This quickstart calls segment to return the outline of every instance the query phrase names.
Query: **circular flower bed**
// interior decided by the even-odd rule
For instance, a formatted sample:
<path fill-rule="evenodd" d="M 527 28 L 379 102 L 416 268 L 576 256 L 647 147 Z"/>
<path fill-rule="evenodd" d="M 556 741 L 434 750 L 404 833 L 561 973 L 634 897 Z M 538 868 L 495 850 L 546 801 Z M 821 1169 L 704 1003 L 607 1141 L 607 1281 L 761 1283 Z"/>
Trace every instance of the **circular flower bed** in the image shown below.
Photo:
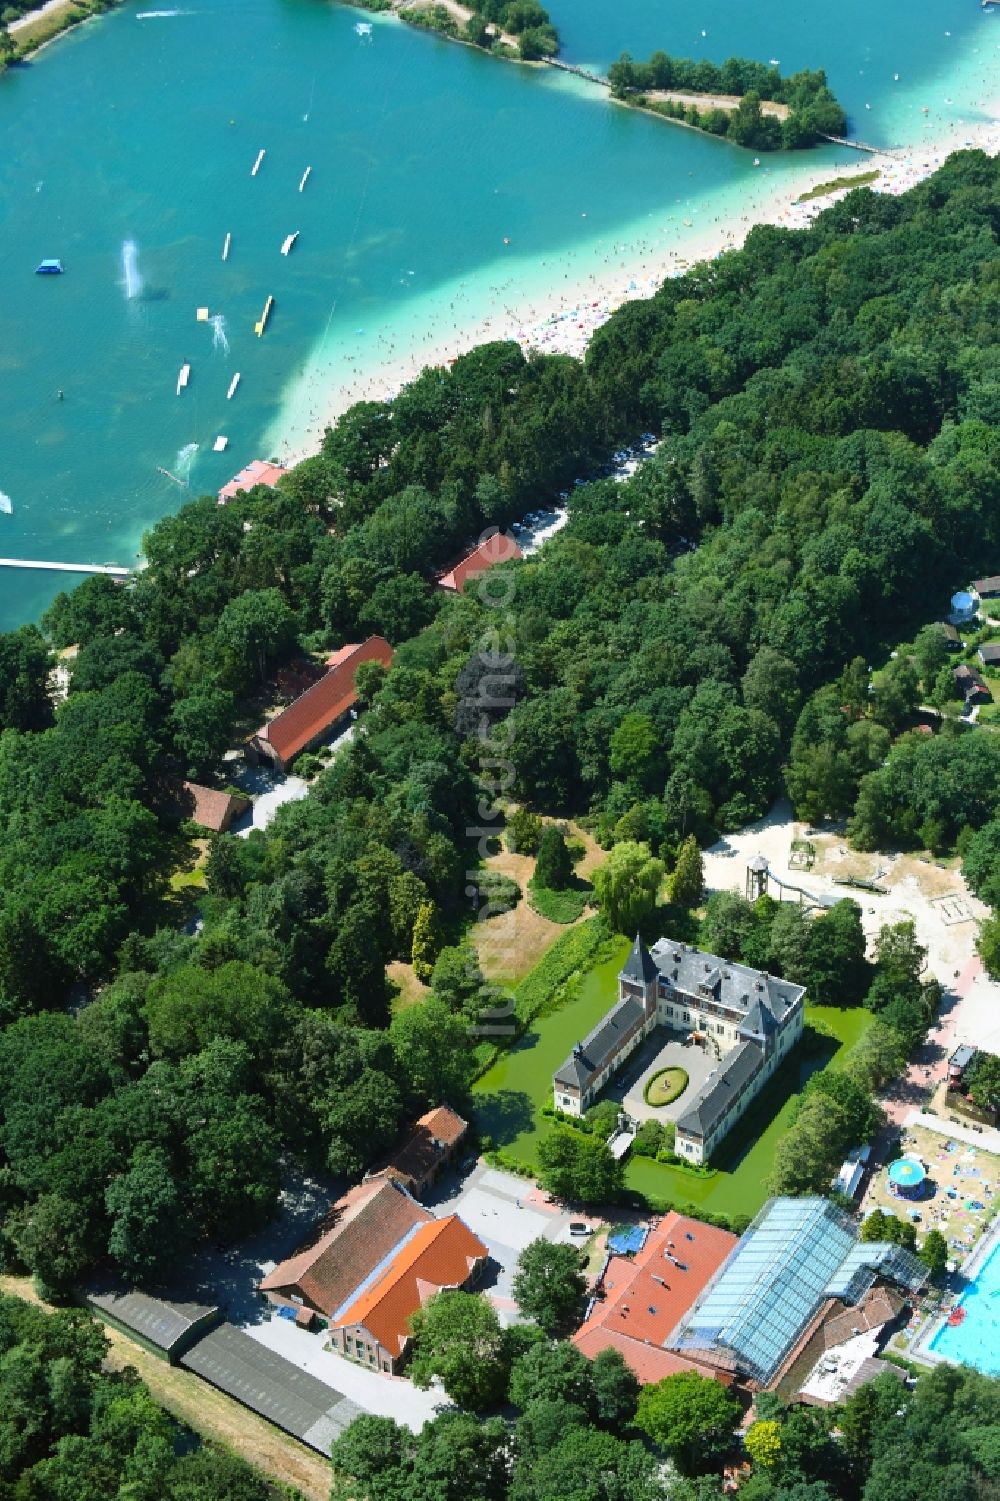
<path fill-rule="evenodd" d="M 669 1105 L 683 1094 L 689 1083 L 689 1077 L 686 1071 L 679 1067 L 668 1067 L 651 1076 L 644 1085 L 644 1098 L 646 1103 L 654 1107 L 660 1107 Z"/>

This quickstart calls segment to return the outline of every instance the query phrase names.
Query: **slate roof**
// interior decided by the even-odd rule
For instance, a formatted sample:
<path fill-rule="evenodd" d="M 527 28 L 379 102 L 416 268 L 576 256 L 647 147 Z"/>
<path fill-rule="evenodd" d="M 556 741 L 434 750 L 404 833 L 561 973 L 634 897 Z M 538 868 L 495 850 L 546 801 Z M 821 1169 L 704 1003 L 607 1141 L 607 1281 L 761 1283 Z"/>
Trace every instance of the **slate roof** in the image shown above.
<path fill-rule="evenodd" d="M 989 576 L 984 578 L 973 581 L 972 587 L 979 596 L 983 597 L 1000 593 L 1000 576 Z"/>
<path fill-rule="evenodd" d="M 1000 661 L 1000 642 L 995 641 L 983 643 L 978 649 L 978 655 L 983 665 L 997 665 Z"/>
<path fill-rule="evenodd" d="M 391 1253 L 413 1228 L 433 1220 L 433 1216 L 392 1179 L 383 1175 L 354 1187 L 332 1207 L 317 1238 L 275 1268 L 261 1280 L 260 1289 L 285 1295 L 298 1294 L 327 1317 L 349 1298 L 385 1256 Z"/>
<path fill-rule="evenodd" d="M 658 972 L 657 965 L 637 932 L 634 943 L 621 972 L 622 977 L 647 985 L 656 979 Z"/>
<path fill-rule="evenodd" d="M 764 1052 L 756 1042 L 744 1041 L 733 1048 L 722 1060 L 704 1084 L 676 1125 L 677 1130 L 696 1136 L 707 1137 L 722 1118 L 734 1097 L 745 1084 L 754 1077 L 763 1064 Z"/>
<path fill-rule="evenodd" d="M 653 1228 L 636 1257 L 611 1256 L 603 1278 L 604 1299 L 595 1300 L 586 1319 L 572 1341 L 591 1360 L 609 1345 L 618 1348 L 640 1381 L 654 1381 L 675 1371 L 698 1368 L 689 1360 L 662 1350 L 672 1331 L 738 1243 L 737 1236 L 671 1211 Z"/>
<path fill-rule="evenodd" d="M 334 1329 L 362 1325 L 394 1358 L 402 1353 L 409 1338 L 409 1319 L 432 1295 L 443 1289 L 462 1287 L 469 1279 L 476 1265 L 489 1257 L 488 1249 L 457 1215 L 453 1214 L 419 1227 L 377 1275 L 338 1311 L 332 1322 Z"/>
<path fill-rule="evenodd" d="M 200 1321 L 220 1315 L 219 1307 L 182 1301 L 160 1299 L 139 1291 L 104 1287 L 86 1294 L 86 1301 L 100 1313 L 104 1313 L 164 1352 L 170 1352 Z"/>
<path fill-rule="evenodd" d="M 704 985 L 712 990 L 711 999 L 725 1008 L 737 1012 L 749 1013 L 758 1001 L 769 1009 L 778 1022 L 783 1022 L 805 993 L 805 988 L 791 982 L 668 939 L 661 939 L 652 947 L 651 956 L 660 974 L 672 986 L 697 1000 Z"/>
<path fill-rule="evenodd" d="M 351 709 L 357 698 L 354 678 L 357 667 L 365 661 L 378 661 L 389 668 L 393 654 L 389 643 L 379 636 L 371 636 L 363 643 L 353 645 L 336 654 L 337 662 L 314 684 L 259 730 L 257 738 L 268 743 L 285 764 Z"/>
<path fill-rule="evenodd" d="M 329 1457 L 332 1442 L 363 1411 L 343 1394 L 227 1322 L 201 1340 L 179 1362 L 272 1423 Z"/>
<path fill-rule="evenodd" d="M 635 997 L 626 997 L 614 1006 L 567 1059 L 554 1076 L 555 1083 L 572 1085 L 585 1089 L 588 1085 L 617 1054 L 624 1036 L 645 1018 L 644 1004 Z"/>
<path fill-rule="evenodd" d="M 519 546 L 507 533 L 495 531 L 450 570 L 440 576 L 437 581 L 440 588 L 461 593 L 471 579 L 502 563 L 518 559 L 523 556 Z"/>

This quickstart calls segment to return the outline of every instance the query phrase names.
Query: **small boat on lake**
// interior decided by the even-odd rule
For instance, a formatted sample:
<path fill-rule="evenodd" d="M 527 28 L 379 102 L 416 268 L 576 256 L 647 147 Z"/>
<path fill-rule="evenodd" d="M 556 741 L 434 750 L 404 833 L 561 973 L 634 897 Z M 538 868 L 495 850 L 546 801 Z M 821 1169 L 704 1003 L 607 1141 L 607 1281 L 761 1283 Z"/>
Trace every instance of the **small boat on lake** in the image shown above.
<path fill-rule="evenodd" d="M 62 275 L 64 270 L 61 260 L 57 259 L 43 259 L 36 268 L 35 275 Z"/>
<path fill-rule="evenodd" d="M 273 306 L 274 298 L 270 294 L 267 298 L 260 318 L 255 325 L 255 332 L 259 338 L 264 332 Z"/>
<path fill-rule="evenodd" d="M 258 154 L 252 169 L 251 176 L 256 177 L 263 160 L 266 153 L 266 149 L 262 148 Z"/>
<path fill-rule="evenodd" d="M 287 236 L 283 242 L 281 248 L 281 255 L 288 256 L 299 235 L 300 231 L 295 231 Z"/>
<path fill-rule="evenodd" d="M 227 394 L 227 400 L 231 400 L 240 382 L 241 377 L 240 372 L 236 372 L 233 377 L 230 383 Z"/>
<path fill-rule="evenodd" d="M 178 397 L 187 386 L 189 381 L 191 368 L 190 363 L 186 363 L 181 366 L 177 380 L 176 393 Z"/>
<path fill-rule="evenodd" d="M 230 232 L 227 232 L 224 242 L 221 258 L 223 262 L 227 261 L 229 253 L 232 237 Z"/>
<path fill-rule="evenodd" d="M 299 192 L 301 193 L 304 189 L 312 170 L 311 165 L 306 168 L 299 185 Z"/>

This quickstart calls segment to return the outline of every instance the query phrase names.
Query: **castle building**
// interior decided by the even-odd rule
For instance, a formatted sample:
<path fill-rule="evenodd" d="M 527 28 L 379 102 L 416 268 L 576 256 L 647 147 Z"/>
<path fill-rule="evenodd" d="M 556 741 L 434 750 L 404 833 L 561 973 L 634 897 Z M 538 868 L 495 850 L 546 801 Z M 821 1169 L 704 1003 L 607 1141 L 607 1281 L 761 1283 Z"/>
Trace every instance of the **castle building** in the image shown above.
<path fill-rule="evenodd" d="M 554 1108 L 579 1117 L 590 1107 L 619 1067 L 658 1026 L 699 1042 L 714 1053 L 718 1063 L 676 1121 L 675 1152 L 694 1164 L 704 1163 L 802 1036 L 804 1020 L 804 987 L 668 939 L 661 939 L 649 950 L 638 935 L 619 977 L 619 1000 L 552 1077 Z"/>

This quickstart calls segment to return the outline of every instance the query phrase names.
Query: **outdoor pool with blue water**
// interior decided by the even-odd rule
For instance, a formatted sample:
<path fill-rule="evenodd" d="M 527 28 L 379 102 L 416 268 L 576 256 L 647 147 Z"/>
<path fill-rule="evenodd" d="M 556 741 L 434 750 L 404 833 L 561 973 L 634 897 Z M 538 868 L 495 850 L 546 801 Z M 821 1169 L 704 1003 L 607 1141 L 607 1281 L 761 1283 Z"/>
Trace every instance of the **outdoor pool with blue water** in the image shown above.
<path fill-rule="evenodd" d="M 929 1351 L 939 1358 L 971 1366 L 987 1374 L 1000 1375 L 1000 1233 L 994 1232 L 992 1248 L 970 1282 L 957 1307 L 964 1310 L 964 1318 L 956 1325 L 944 1324 L 929 1341 Z"/>

